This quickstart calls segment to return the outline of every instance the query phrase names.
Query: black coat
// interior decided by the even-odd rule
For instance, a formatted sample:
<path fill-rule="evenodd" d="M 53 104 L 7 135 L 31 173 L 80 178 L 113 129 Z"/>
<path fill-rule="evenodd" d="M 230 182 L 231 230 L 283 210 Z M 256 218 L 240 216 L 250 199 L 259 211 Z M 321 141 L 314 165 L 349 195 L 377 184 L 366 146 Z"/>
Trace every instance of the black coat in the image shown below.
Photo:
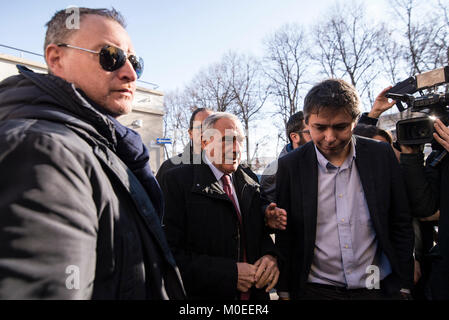
<path fill-rule="evenodd" d="M 166 172 L 161 185 L 166 202 L 166 209 L 163 221 L 168 241 L 182 275 L 188 298 L 195 299 L 235 299 L 237 295 L 237 262 L 241 261 L 242 243 L 235 210 L 232 203 L 224 192 L 207 164 L 199 165 L 183 165 Z M 277 255 L 273 242 L 264 226 L 264 218 L 261 208 L 265 203 L 261 198 L 256 176 L 250 171 L 239 166 L 234 175 L 234 183 L 240 206 L 246 238 L 246 250 L 249 263 L 253 263 L 265 254 Z M 268 294 L 262 290 L 253 288 L 251 292 L 253 299 L 268 299 Z"/>
<path fill-rule="evenodd" d="M 185 147 L 182 153 L 178 154 L 178 155 L 168 159 L 163 162 L 157 172 L 156 178 L 159 183 L 160 184 L 166 172 L 179 165 L 188 164 L 199 164 L 204 163 L 200 154 L 193 154 L 193 148 L 191 140 Z"/>
<path fill-rule="evenodd" d="M 449 300 L 449 192 L 449 156 L 446 155 L 438 165 L 434 166 L 430 165 L 439 152 L 434 152 L 426 159 L 426 166 L 424 167 L 424 157 L 422 153 L 418 154 L 401 154 L 401 165 L 410 197 L 410 203 L 412 214 L 416 217 L 425 217 L 433 215 L 438 210 L 440 210 L 440 216 L 438 224 L 438 246 L 434 248 L 432 256 L 435 258 L 433 264 L 431 284 L 432 290 L 432 298 L 440 300 Z"/>
<path fill-rule="evenodd" d="M 134 174 L 120 159 L 115 152 L 115 132 L 113 123 L 91 106 L 71 84 L 55 76 L 38 74 L 22 69 L 21 74 L 4 80 L 0 86 L 0 299 L 180 299 L 184 297 L 182 282 L 152 202 Z"/>
<path fill-rule="evenodd" d="M 389 290 L 400 290 L 399 285 L 403 288 L 411 288 L 413 281 L 413 249 L 414 237 L 405 189 L 400 172 L 399 166 L 390 145 L 361 137 L 356 137 L 356 157 L 355 161 L 360 177 L 373 225 L 379 245 L 389 260 L 391 265 L 393 274 Z M 317 206 L 318 172 L 316 152 L 312 141 L 280 159 L 277 174 L 277 192 L 278 206 L 287 210 L 288 221 L 286 231 L 277 233 L 276 242 L 286 262 L 281 272 L 278 291 L 289 291 L 292 298 L 298 298 L 301 294 L 307 281 L 313 258 L 315 244 L 317 221 Z"/>

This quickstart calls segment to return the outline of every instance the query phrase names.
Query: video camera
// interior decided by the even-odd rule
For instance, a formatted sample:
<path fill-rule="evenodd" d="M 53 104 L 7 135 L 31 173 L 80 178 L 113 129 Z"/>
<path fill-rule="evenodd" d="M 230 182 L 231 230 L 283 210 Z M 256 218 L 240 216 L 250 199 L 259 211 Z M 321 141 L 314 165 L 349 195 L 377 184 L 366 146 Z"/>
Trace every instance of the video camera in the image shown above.
<path fill-rule="evenodd" d="M 446 87 L 444 93 L 438 92 L 438 87 L 443 85 L 449 83 L 449 66 L 437 69 L 414 76 L 398 83 L 387 92 L 385 96 L 396 101 L 396 106 L 400 112 L 409 109 L 413 112 L 419 112 L 427 114 L 426 116 L 401 120 L 396 123 L 396 133 L 398 143 L 404 145 L 418 145 L 428 143 L 433 141 L 433 137 L 434 127 L 433 123 L 435 118 L 439 118 L 447 126 L 449 122 L 449 94 Z M 402 102 L 408 104 L 405 109 Z M 412 94 L 419 92 L 418 97 Z M 437 147 L 433 142 L 432 148 Z"/>

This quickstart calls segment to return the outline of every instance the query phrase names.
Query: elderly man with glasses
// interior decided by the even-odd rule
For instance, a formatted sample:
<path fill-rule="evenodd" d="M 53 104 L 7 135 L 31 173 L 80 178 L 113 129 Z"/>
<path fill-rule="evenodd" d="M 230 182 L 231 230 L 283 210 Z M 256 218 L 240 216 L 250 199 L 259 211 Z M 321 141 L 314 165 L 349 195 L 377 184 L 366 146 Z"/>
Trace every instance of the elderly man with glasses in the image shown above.
<path fill-rule="evenodd" d="M 67 19 L 72 19 L 71 12 L 58 11 L 48 23 L 44 48 L 49 74 L 38 74 L 19 66 L 19 75 L 5 79 L 0 85 L 0 174 L 2 181 L 0 192 L 0 299 L 184 299 L 184 291 L 180 275 L 166 241 L 159 218 L 163 213 L 162 192 L 148 165 L 149 155 L 138 134 L 120 124 L 115 118 L 130 112 L 138 78 L 143 73 L 143 62 L 135 53 L 121 14 L 114 10 L 78 8 L 80 28 L 71 29 L 66 26 Z"/>

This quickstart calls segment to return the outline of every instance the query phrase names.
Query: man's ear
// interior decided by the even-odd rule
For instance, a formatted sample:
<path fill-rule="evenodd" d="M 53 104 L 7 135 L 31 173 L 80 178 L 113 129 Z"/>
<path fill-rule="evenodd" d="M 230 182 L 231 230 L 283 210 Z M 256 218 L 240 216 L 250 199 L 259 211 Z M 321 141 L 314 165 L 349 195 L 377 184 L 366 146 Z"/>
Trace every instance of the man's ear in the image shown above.
<path fill-rule="evenodd" d="M 291 132 L 289 136 L 292 142 L 298 144 L 299 144 L 299 143 L 301 139 L 300 135 L 299 134 L 295 132 Z"/>
<path fill-rule="evenodd" d="M 204 150 L 207 144 L 207 142 L 205 140 L 201 139 L 201 148 Z"/>
<path fill-rule="evenodd" d="M 55 44 L 50 44 L 46 47 L 45 54 L 45 58 L 49 71 L 49 73 L 53 74 L 57 76 L 61 76 L 63 73 L 63 65 L 62 60 L 64 52 L 63 53 L 63 48 L 59 47 Z"/>

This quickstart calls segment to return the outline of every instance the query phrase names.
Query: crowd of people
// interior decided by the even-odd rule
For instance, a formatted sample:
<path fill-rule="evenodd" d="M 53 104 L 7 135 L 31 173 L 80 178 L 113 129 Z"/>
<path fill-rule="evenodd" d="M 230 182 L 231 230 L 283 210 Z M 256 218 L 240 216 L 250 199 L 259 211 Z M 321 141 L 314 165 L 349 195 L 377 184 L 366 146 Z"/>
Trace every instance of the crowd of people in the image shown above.
<path fill-rule="evenodd" d="M 275 290 L 280 300 L 320 300 L 449 299 L 449 199 L 445 194 L 449 184 L 449 159 L 437 149 L 425 161 L 421 146 L 394 146 L 392 134 L 377 127 L 378 117 L 395 104 L 384 96 L 391 86 L 380 92 L 369 113 L 361 114 L 359 97 L 355 88 L 342 79 L 327 79 L 313 86 L 304 99 L 303 110 L 292 115 L 286 125 L 287 144 L 276 161 L 267 166 L 260 180 L 240 159 L 245 130 L 234 114 L 199 108 L 192 113 L 189 126 L 190 142 L 181 154 L 165 161 L 154 176 L 149 165 L 149 154 L 138 133 L 120 124 L 117 118 L 131 111 L 137 78 L 143 73 L 143 61 L 136 55 L 123 18 L 117 10 L 80 8 L 80 29 L 68 29 L 65 24 L 68 14 L 59 10 L 46 25 L 45 54 L 49 74 L 39 74 L 19 65 L 19 74 L 0 82 L 0 299 L 137 299 L 268 300 Z M 449 129 L 436 119 L 434 138 L 443 150 L 449 151 Z"/>

